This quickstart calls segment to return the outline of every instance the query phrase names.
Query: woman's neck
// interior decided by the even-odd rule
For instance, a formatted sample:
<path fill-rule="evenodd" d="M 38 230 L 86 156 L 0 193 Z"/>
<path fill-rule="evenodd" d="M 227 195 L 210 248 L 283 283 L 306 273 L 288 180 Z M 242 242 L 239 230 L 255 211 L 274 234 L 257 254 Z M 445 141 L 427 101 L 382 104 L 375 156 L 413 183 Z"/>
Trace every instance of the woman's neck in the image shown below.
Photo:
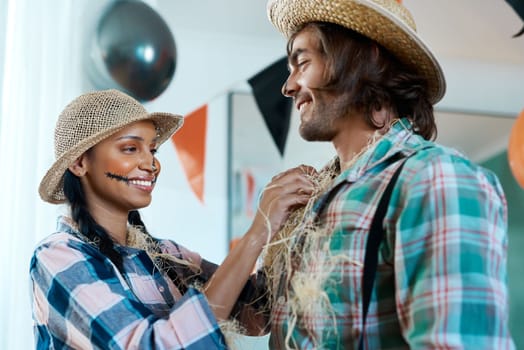
<path fill-rule="evenodd" d="M 103 207 L 97 206 L 89 208 L 90 213 L 94 220 L 107 231 L 108 235 L 117 243 L 121 245 L 125 245 L 127 241 L 127 234 L 128 232 L 127 227 L 128 213 L 124 212 L 119 212 L 113 211 Z"/>

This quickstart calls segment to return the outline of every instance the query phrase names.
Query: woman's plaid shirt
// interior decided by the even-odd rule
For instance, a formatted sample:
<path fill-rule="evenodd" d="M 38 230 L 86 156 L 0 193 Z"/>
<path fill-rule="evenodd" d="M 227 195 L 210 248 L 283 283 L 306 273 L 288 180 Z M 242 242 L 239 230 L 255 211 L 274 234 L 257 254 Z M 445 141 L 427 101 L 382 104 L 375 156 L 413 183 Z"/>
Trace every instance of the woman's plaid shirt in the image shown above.
<path fill-rule="evenodd" d="M 123 257 L 124 274 L 120 272 L 111 261 L 90 244 L 80 239 L 80 235 L 61 217 L 58 224 L 58 232 L 48 237 L 37 246 L 30 264 L 35 341 L 37 349 L 226 349 L 225 341 L 214 316 L 203 294 L 191 288 L 182 296 L 173 283 L 158 271 L 145 251 L 121 246 L 116 247 Z M 201 257 L 165 239 L 161 244 L 166 253 L 189 258 L 198 264 Z"/>

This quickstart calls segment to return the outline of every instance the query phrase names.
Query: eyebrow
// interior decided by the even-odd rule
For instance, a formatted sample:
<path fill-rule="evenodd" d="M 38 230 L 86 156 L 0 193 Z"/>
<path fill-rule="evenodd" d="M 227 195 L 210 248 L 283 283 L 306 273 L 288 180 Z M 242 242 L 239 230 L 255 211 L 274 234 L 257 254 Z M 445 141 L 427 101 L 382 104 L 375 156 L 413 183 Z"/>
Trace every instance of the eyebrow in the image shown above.
<path fill-rule="evenodd" d="M 296 62 L 298 58 L 298 56 L 308 51 L 307 49 L 303 48 L 296 48 L 298 49 L 293 49 L 293 50 L 290 55 L 289 58 L 288 62 L 291 64 L 294 62 Z"/>
<path fill-rule="evenodd" d="M 140 141 L 145 142 L 144 138 L 140 137 L 141 136 L 127 135 L 123 135 L 125 136 L 118 137 L 117 140 L 128 139 L 136 140 Z M 157 135 L 152 141 L 152 143 L 157 143 L 159 138 Z"/>

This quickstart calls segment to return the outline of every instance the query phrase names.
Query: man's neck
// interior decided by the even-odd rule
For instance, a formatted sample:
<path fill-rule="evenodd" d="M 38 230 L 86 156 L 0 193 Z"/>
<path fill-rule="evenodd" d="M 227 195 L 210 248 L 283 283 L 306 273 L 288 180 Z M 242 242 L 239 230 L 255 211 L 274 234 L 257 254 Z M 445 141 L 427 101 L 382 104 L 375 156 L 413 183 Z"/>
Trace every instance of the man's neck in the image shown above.
<path fill-rule="evenodd" d="M 342 129 L 332 141 L 340 161 L 340 165 L 341 171 L 348 169 L 374 142 L 377 137 L 376 131 L 367 126 L 363 127 L 357 123 L 353 123 L 349 128 L 349 126 Z"/>
<path fill-rule="evenodd" d="M 359 115 L 348 118 L 341 119 L 339 127 L 340 131 L 332 141 L 340 161 L 341 172 L 352 166 L 361 155 L 378 141 L 383 134 L 388 130 L 391 117 L 389 111 L 382 109 L 382 110 L 373 112 L 374 120 L 380 125 L 385 125 L 384 129 L 374 129 L 368 125 L 363 116 Z"/>

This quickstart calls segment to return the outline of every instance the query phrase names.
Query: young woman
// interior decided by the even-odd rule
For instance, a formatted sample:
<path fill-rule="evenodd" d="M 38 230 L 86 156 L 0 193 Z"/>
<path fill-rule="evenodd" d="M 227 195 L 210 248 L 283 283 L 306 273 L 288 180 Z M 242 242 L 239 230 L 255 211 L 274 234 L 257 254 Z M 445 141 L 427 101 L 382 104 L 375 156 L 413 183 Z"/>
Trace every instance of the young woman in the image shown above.
<path fill-rule="evenodd" d="M 259 210 L 250 228 L 220 266 L 211 263 L 173 241 L 157 239 L 149 234 L 137 210 L 150 204 L 153 190 L 160 171 L 160 163 L 155 157 L 156 149 L 182 125 L 182 117 L 166 113 L 148 113 L 141 104 L 129 96 L 116 90 L 106 90 L 81 95 L 69 104 L 60 115 L 55 130 L 55 162 L 41 181 L 39 192 L 43 200 L 52 203 L 68 203 L 71 215 L 59 217 L 57 231 L 45 239 L 36 247 L 30 268 L 36 343 L 38 349 L 78 348 L 83 349 L 216 349 L 228 347 L 218 324 L 234 316 L 250 335 L 263 333 L 257 306 L 263 297 L 262 278 L 249 275 L 264 245 L 279 228 L 292 210 L 306 203 L 313 189 L 305 174 L 313 168 L 302 166 L 275 176 L 265 190 L 259 205 Z"/>

